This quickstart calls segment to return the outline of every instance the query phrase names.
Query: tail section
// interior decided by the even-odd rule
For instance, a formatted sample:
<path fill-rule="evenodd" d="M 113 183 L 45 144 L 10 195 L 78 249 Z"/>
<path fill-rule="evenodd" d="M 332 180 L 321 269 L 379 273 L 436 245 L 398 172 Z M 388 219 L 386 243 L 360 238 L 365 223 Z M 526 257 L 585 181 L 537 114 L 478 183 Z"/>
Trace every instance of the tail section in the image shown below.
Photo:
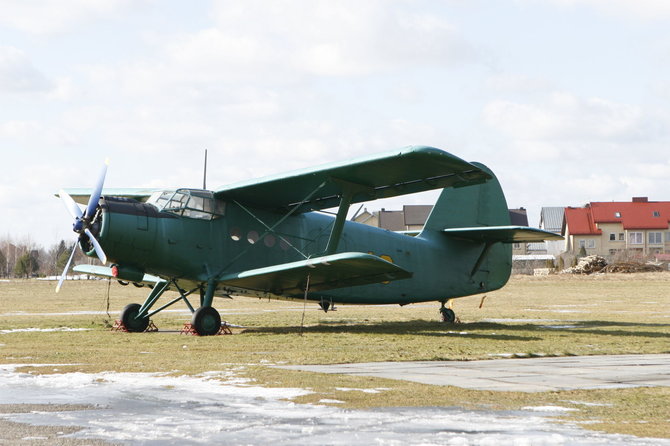
<path fill-rule="evenodd" d="M 458 188 L 445 188 L 442 192 L 430 215 L 424 227 L 423 236 L 427 232 L 440 232 L 445 229 L 460 228 L 468 228 L 484 226 L 510 226 L 510 218 L 504 194 L 498 180 L 486 166 L 478 163 L 470 163 L 480 168 L 491 175 L 492 179 L 482 184 Z"/>
<path fill-rule="evenodd" d="M 443 246 L 447 256 L 459 259 L 457 270 L 450 271 L 449 275 L 459 275 L 466 286 L 461 295 L 475 294 L 500 288 L 506 284 L 510 276 L 512 264 L 512 246 L 500 238 L 500 228 L 510 228 L 510 218 L 505 197 L 498 180 L 486 166 L 476 163 L 471 163 L 492 175 L 491 179 L 482 184 L 456 188 L 444 188 L 429 217 L 420 236 L 431 239 Z"/>
<path fill-rule="evenodd" d="M 456 258 L 456 262 L 451 261 L 449 275 L 461 276 L 463 283 L 467 284 L 461 295 L 474 294 L 497 289 L 505 285 L 510 276 L 512 264 L 512 242 L 536 242 L 548 239 L 563 239 L 555 234 L 537 229 L 520 226 L 511 226 L 509 212 L 503 191 L 495 175 L 484 165 L 477 163 L 471 163 L 492 176 L 486 183 L 457 188 L 444 188 L 429 217 L 420 236 L 434 241 L 442 246 L 446 256 Z"/>

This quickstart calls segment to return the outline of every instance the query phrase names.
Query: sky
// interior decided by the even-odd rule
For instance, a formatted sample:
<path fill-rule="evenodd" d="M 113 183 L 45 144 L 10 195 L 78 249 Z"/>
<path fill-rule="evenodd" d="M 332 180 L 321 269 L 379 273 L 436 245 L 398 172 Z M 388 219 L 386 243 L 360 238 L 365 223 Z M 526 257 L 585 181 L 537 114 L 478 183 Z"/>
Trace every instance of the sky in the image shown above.
<path fill-rule="evenodd" d="M 74 240 L 69 214 L 54 194 L 62 187 L 92 187 L 105 158 L 110 158 L 106 187 L 202 187 L 203 152 L 208 149 L 208 188 L 286 171 L 417 145 L 434 146 L 469 161 L 483 162 L 496 173 L 506 193 L 509 208 L 527 208 L 530 226 L 538 226 L 541 206 L 581 206 L 590 201 L 628 201 L 635 195 L 665 202 L 670 199 L 670 4 L 664 0 L 342 0 L 204 1 L 138 0 L 0 0 L 0 236 L 48 247 L 61 239 Z M 404 204 L 433 204 L 438 192 L 367 203 L 368 210 L 400 208 Z"/>

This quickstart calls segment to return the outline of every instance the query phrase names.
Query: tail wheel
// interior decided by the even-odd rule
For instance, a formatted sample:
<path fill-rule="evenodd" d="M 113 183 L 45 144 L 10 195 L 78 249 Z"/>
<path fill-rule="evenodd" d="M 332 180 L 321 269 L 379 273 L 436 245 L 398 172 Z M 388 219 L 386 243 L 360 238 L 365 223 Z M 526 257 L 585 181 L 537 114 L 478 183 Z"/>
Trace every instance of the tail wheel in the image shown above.
<path fill-rule="evenodd" d="M 133 304 L 128 304 L 123 310 L 121 314 L 121 319 L 127 331 L 132 332 L 144 332 L 149 325 L 149 317 L 137 318 L 141 305 L 135 303 Z"/>
<path fill-rule="evenodd" d="M 455 313 L 452 309 L 445 307 L 441 307 L 440 310 L 441 315 L 443 320 L 443 322 L 452 324 L 456 322 L 456 317 Z"/>
<path fill-rule="evenodd" d="M 212 307 L 199 307 L 194 313 L 192 319 L 192 326 L 200 336 L 206 336 L 215 335 L 221 330 L 221 318 L 217 310 Z"/>

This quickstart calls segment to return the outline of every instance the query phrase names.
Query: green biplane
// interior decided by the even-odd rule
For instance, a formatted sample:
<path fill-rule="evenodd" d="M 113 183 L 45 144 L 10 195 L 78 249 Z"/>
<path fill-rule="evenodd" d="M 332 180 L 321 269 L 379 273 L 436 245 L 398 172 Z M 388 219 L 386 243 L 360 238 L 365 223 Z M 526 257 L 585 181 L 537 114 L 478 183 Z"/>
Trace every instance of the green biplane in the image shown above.
<path fill-rule="evenodd" d="M 58 193 L 74 219 L 73 230 L 79 237 L 77 245 L 89 256 L 97 256 L 107 266 L 77 265 L 74 271 L 152 287 L 144 304 L 128 304 L 120 317 L 127 331 L 144 332 L 151 316 L 182 300 L 192 312 L 192 327 L 201 335 L 217 334 L 222 320 L 213 305 L 213 297 L 235 295 L 308 299 L 317 301 L 325 311 L 339 303 L 362 304 L 405 304 L 430 301 L 440 302 L 444 319 L 454 321 L 455 315 L 445 304 L 446 300 L 502 288 L 508 280 L 511 272 L 511 243 L 561 238 L 555 234 L 528 227 L 511 226 L 506 200 L 495 175 L 483 164 L 467 162 L 440 149 L 413 146 L 392 152 L 234 184 L 213 191 L 202 189 L 143 190 L 139 189 L 102 189 L 107 168 L 105 164 L 94 190 L 68 189 Z M 351 204 L 439 188 L 443 190 L 422 231 L 416 234 L 397 233 L 346 220 Z M 159 298 L 168 290 L 176 291 L 179 296 L 154 309 Z M 56 289 L 60 288 L 75 253 L 74 249 Z M 187 297 L 199 294 L 199 305 L 196 310 Z M 334 216 L 319 211 L 337 207 Z M 77 202 L 87 205 L 82 212 Z"/>

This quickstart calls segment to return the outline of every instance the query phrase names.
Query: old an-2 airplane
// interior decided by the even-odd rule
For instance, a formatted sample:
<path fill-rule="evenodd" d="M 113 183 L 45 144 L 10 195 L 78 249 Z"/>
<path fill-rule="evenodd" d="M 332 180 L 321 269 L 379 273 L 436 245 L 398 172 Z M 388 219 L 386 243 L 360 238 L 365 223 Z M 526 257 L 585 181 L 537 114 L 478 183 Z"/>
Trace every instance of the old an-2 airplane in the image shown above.
<path fill-rule="evenodd" d="M 78 244 L 88 256 L 97 256 L 107 266 L 79 265 L 73 271 L 151 286 L 151 291 L 143 304 L 128 304 L 120 317 L 127 331 L 140 332 L 147 328 L 150 317 L 182 299 L 192 313 L 192 326 L 200 336 L 217 334 L 222 318 L 213 306 L 213 297 L 236 295 L 308 299 L 318 301 L 324 310 L 336 304 L 406 304 L 430 301 L 440 302 L 443 319 L 453 321 L 455 313 L 444 305 L 446 300 L 495 290 L 505 285 L 511 273 L 511 243 L 561 238 L 555 234 L 528 227 L 511 226 L 505 196 L 494 174 L 482 164 L 467 162 L 447 152 L 432 147 L 414 146 L 392 152 L 224 186 L 214 191 L 188 188 L 164 190 L 103 190 L 106 164 L 93 190 L 61 190 L 59 194 L 74 219 L 73 231 L 79 235 Z M 346 220 L 351 204 L 439 188 L 443 189 L 422 231 L 410 236 Z M 168 290 L 176 291 L 179 296 L 154 309 L 159 298 Z M 187 298 L 194 293 L 200 297 L 197 310 Z M 73 257 L 74 249 L 58 285 L 60 289 Z M 337 207 L 334 217 L 319 211 Z M 87 206 L 82 212 L 77 201 Z"/>

